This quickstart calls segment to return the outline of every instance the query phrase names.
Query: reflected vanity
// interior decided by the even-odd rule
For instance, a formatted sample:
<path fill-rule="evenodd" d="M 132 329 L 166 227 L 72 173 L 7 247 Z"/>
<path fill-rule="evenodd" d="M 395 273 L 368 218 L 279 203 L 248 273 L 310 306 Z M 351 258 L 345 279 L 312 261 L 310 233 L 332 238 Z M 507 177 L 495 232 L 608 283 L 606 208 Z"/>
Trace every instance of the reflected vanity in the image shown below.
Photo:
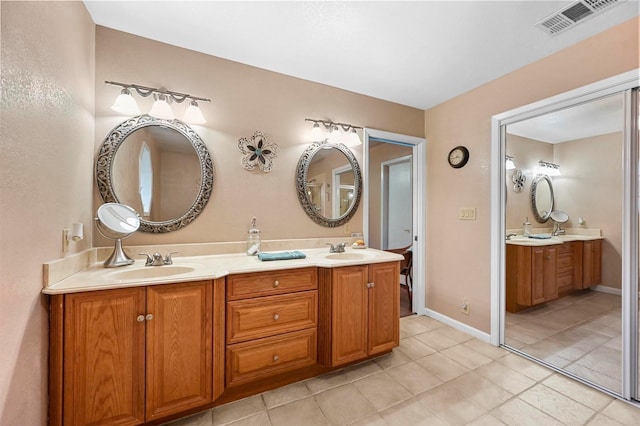
<path fill-rule="evenodd" d="M 326 141 L 313 143 L 305 150 L 297 165 L 296 183 L 298 198 L 304 210 L 314 222 L 327 227 L 337 227 L 349 221 L 355 213 L 360 201 L 362 189 L 362 179 L 360 167 L 353 153 L 344 144 L 334 144 Z"/>
<path fill-rule="evenodd" d="M 140 230 L 145 232 L 160 233 L 177 230 L 187 225 L 201 213 L 210 198 L 213 186 L 213 165 L 211 157 L 204 143 L 198 134 L 186 124 L 178 120 L 167 120 L 157 119 L 148 115 L 140 115 L 124 121 L 114 128 L 106 137 L 101 146 L 96 163 L 96 179 L 99 193 L 105 202 L 122 203 L 130 206 L 140 214 Z"/>

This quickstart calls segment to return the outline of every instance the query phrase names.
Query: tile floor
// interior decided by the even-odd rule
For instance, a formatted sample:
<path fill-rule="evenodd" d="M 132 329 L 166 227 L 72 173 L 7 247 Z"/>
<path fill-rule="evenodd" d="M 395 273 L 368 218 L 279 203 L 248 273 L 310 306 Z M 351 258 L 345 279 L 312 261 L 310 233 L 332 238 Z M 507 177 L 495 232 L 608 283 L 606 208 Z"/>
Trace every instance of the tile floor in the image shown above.
<path fill-rule="evenodd" d="M 430 318 L 411 316 L 401 319 L 401 344 L 391 354 L 334 372 L 217 407 L 212 410 L 173 422 L 170 426 L 271 426 L 356 425 L 386 426 L 441 425 L 636 425 L 640 424 L 640 409 L 577 382 L 503 349 L 492 346 Z"/>
<path fill-rule="evenodd" d="M 621 325 L 621 297 L 591 290 L 571 295 L 529 310 L 518 313 L 507 313 L 506 319 L 505 338 L 506 344 L 552 365 L 566 370 L 578 376 L 617 393 L 621 391 L 622 354 Z"/>

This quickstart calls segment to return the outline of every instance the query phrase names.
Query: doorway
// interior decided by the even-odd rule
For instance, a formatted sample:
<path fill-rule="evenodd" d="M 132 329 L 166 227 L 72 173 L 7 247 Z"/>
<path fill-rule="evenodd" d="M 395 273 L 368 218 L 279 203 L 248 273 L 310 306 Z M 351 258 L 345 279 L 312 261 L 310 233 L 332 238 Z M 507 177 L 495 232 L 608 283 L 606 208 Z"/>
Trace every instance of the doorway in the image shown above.
<path fill-rule="evenodd" d="M 363 197 L 364 215 L 363 220 L 365 240 L 370 247 L 382 250 L 411 246 L 413 287 L 411 308 L 415 314 L 425 315 L 425 268 L 426 250 L 425 246 L 426 218 L 426 179 L 426 140 L 420 138 L 365 128 L 363 148 L 364 158 L 364 184 Z M 410 204 L 405 194 L 401 197 L 404 207 L 400 207 L 396 210 L 404 209 L 404 217 L 399 219 L 399 211 L 389 213 L 389 209 L 382 206 L 391 204 L 393 209 L 398 199 L 395 193 L 389 201 L 389 184 L 403 186 L 403 191 L 407 190 L 407 183 L 410 183 Z M 397 221 L 403 221 L 400 225 L 400 234 L 406 234 L 403 239 L 389 241 L 389 228 L 394 229 Z M 406 223 L 407 209 L 410 209 L 411 227 Z M 390 247 L 399 243 L 400 247 Z M 386 191 L 381 190 L 386 186 Z"/>
<path fill-rule="evenodd" d="M 555 370 L 616 396 L 629 400 L 638 398 L 638 147 L 637 70 L 492 117 L 492 151 L 495 164 L 492 175 L 492 342 L 531 358 Z M 547 137 L 557 137 L 562 127 L 581 130 L 606 122 L 607 113 L 612 113 L 615 125 L 608 129 L 595 130 L 550 144 L 540 140 L 546 137 L 528 132 L 557 127 Z M 564 126 L 563 121 L 594 113 L 598 114 L 581 125 L 575 121 Z M 538 182 L 548 186 L 551 193 L 539 200 L 536 194 Z M 554 173 L 543 171 L 547 163 L 553 164 Z M 598 268 L 593 267 L 595 257 L 602 262 Z M 556 172 L 559 166 L 560 176 L 548 177 Z M 518 204 L 518 198 L 524 198 L 528 202 Z M 534 238 L 526 237 L 525 227 Z M 543 207 L 537 206 L 537 201 L 547 204 Z M 510 160 L 509 171 L 506 166 L 506 159 Z"/>
<path fill-rule="evenodd" d="M 412 155 L 405 156 L 382 162 L 381 167 L 382 182 L 381 189 L 381 221 L 382 249 L 387 250 L 412 246 L 413 235 L 412 228 L 413 224 Z M 378 142 L 374 142 L 370 144 L 370 149 Z M 405 149 L 412 151 L 412 148 L 406 147 Z"/>

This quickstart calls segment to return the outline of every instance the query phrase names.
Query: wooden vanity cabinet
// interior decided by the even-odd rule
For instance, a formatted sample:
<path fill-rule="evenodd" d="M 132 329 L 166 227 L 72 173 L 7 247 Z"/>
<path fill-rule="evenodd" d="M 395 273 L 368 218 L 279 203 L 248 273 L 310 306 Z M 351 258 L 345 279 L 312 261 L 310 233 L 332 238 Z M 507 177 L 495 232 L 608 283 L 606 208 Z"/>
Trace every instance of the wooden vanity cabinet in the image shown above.
<path fill-rule="evenodd" d="M 399 261 L 386 263 L 352 266 L 320 270 L 320 288 L 321 294 L 319 344 L 321 352 L 319 356 L 324 365 L 333 367 L 364 359 L 373 355 L 389 351 L 399 345 Z"/>
<path fill-rule="evenodd" d="M 517 312 L 537 304 L 553 300 L 558 297 L 557 274 L 557 245 L 539 246 L 508 245 L 506 252 L 506 307 L 508 312 Z"/>
<path fill-rule="evenodd" d="M 557 246 L 557 283 L 559 296 L 563 296 L 568 294 L 579 288 L 582 288 L 583 278 L 583 245 L 582 241 L 570 241 Z"/>
<path fill-rule="evenodd" d="M 318 311 L 317 269 L 313 267 L 299 269 L 231 275 L 227 279 L 226 328 L 226 387 L 231 388 L 241 385 L 249 385 L 263 379 L 292 372 L 317 364 L 317 333 Z"/>
<path fill-rule="evenodd" d="M 601 283 L 602 279 L 602 240 L 592 240 L 590 241 L 584 241 L 583 256 L 583 277 L 582 288 L 587 288 Z"/>
<path fill-rule="evenodd" d="M 214 380 L 213 297 L 214 286 L 211 280 L 185 283 L 128 288 L 57 295 L 52 297 L 51 388 L 51 424 L 76 425 L 99 424 L 135 425 L 173 416 L 212 404 L 214 394 L 213 383 L 221 380 Z M 220 283 L 224 291 L 224 279 Z"/>

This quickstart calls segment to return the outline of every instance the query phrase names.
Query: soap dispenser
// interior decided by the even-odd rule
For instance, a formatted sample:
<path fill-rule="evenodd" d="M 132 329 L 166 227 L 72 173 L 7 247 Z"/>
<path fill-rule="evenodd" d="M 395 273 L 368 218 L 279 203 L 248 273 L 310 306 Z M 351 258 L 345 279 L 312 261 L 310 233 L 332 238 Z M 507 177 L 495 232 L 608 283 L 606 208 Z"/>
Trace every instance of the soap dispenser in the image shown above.
<path fill-rule="evenodd" d="M 251 256 L 256 255 L 260 252 L 261 241 L 260 234 L 260 230 L 256 226 L 256 217 L 253 217 L 250 226 L 248 233 L 247 244 L 247 255 Z"/>
<path fill-rule="evenodd" d="M 523 221 L 523 236 L 527 237 L 531 235 L 531 224 L 528 219 L 528 217 L 527 216 L 524 223 Z"/>

